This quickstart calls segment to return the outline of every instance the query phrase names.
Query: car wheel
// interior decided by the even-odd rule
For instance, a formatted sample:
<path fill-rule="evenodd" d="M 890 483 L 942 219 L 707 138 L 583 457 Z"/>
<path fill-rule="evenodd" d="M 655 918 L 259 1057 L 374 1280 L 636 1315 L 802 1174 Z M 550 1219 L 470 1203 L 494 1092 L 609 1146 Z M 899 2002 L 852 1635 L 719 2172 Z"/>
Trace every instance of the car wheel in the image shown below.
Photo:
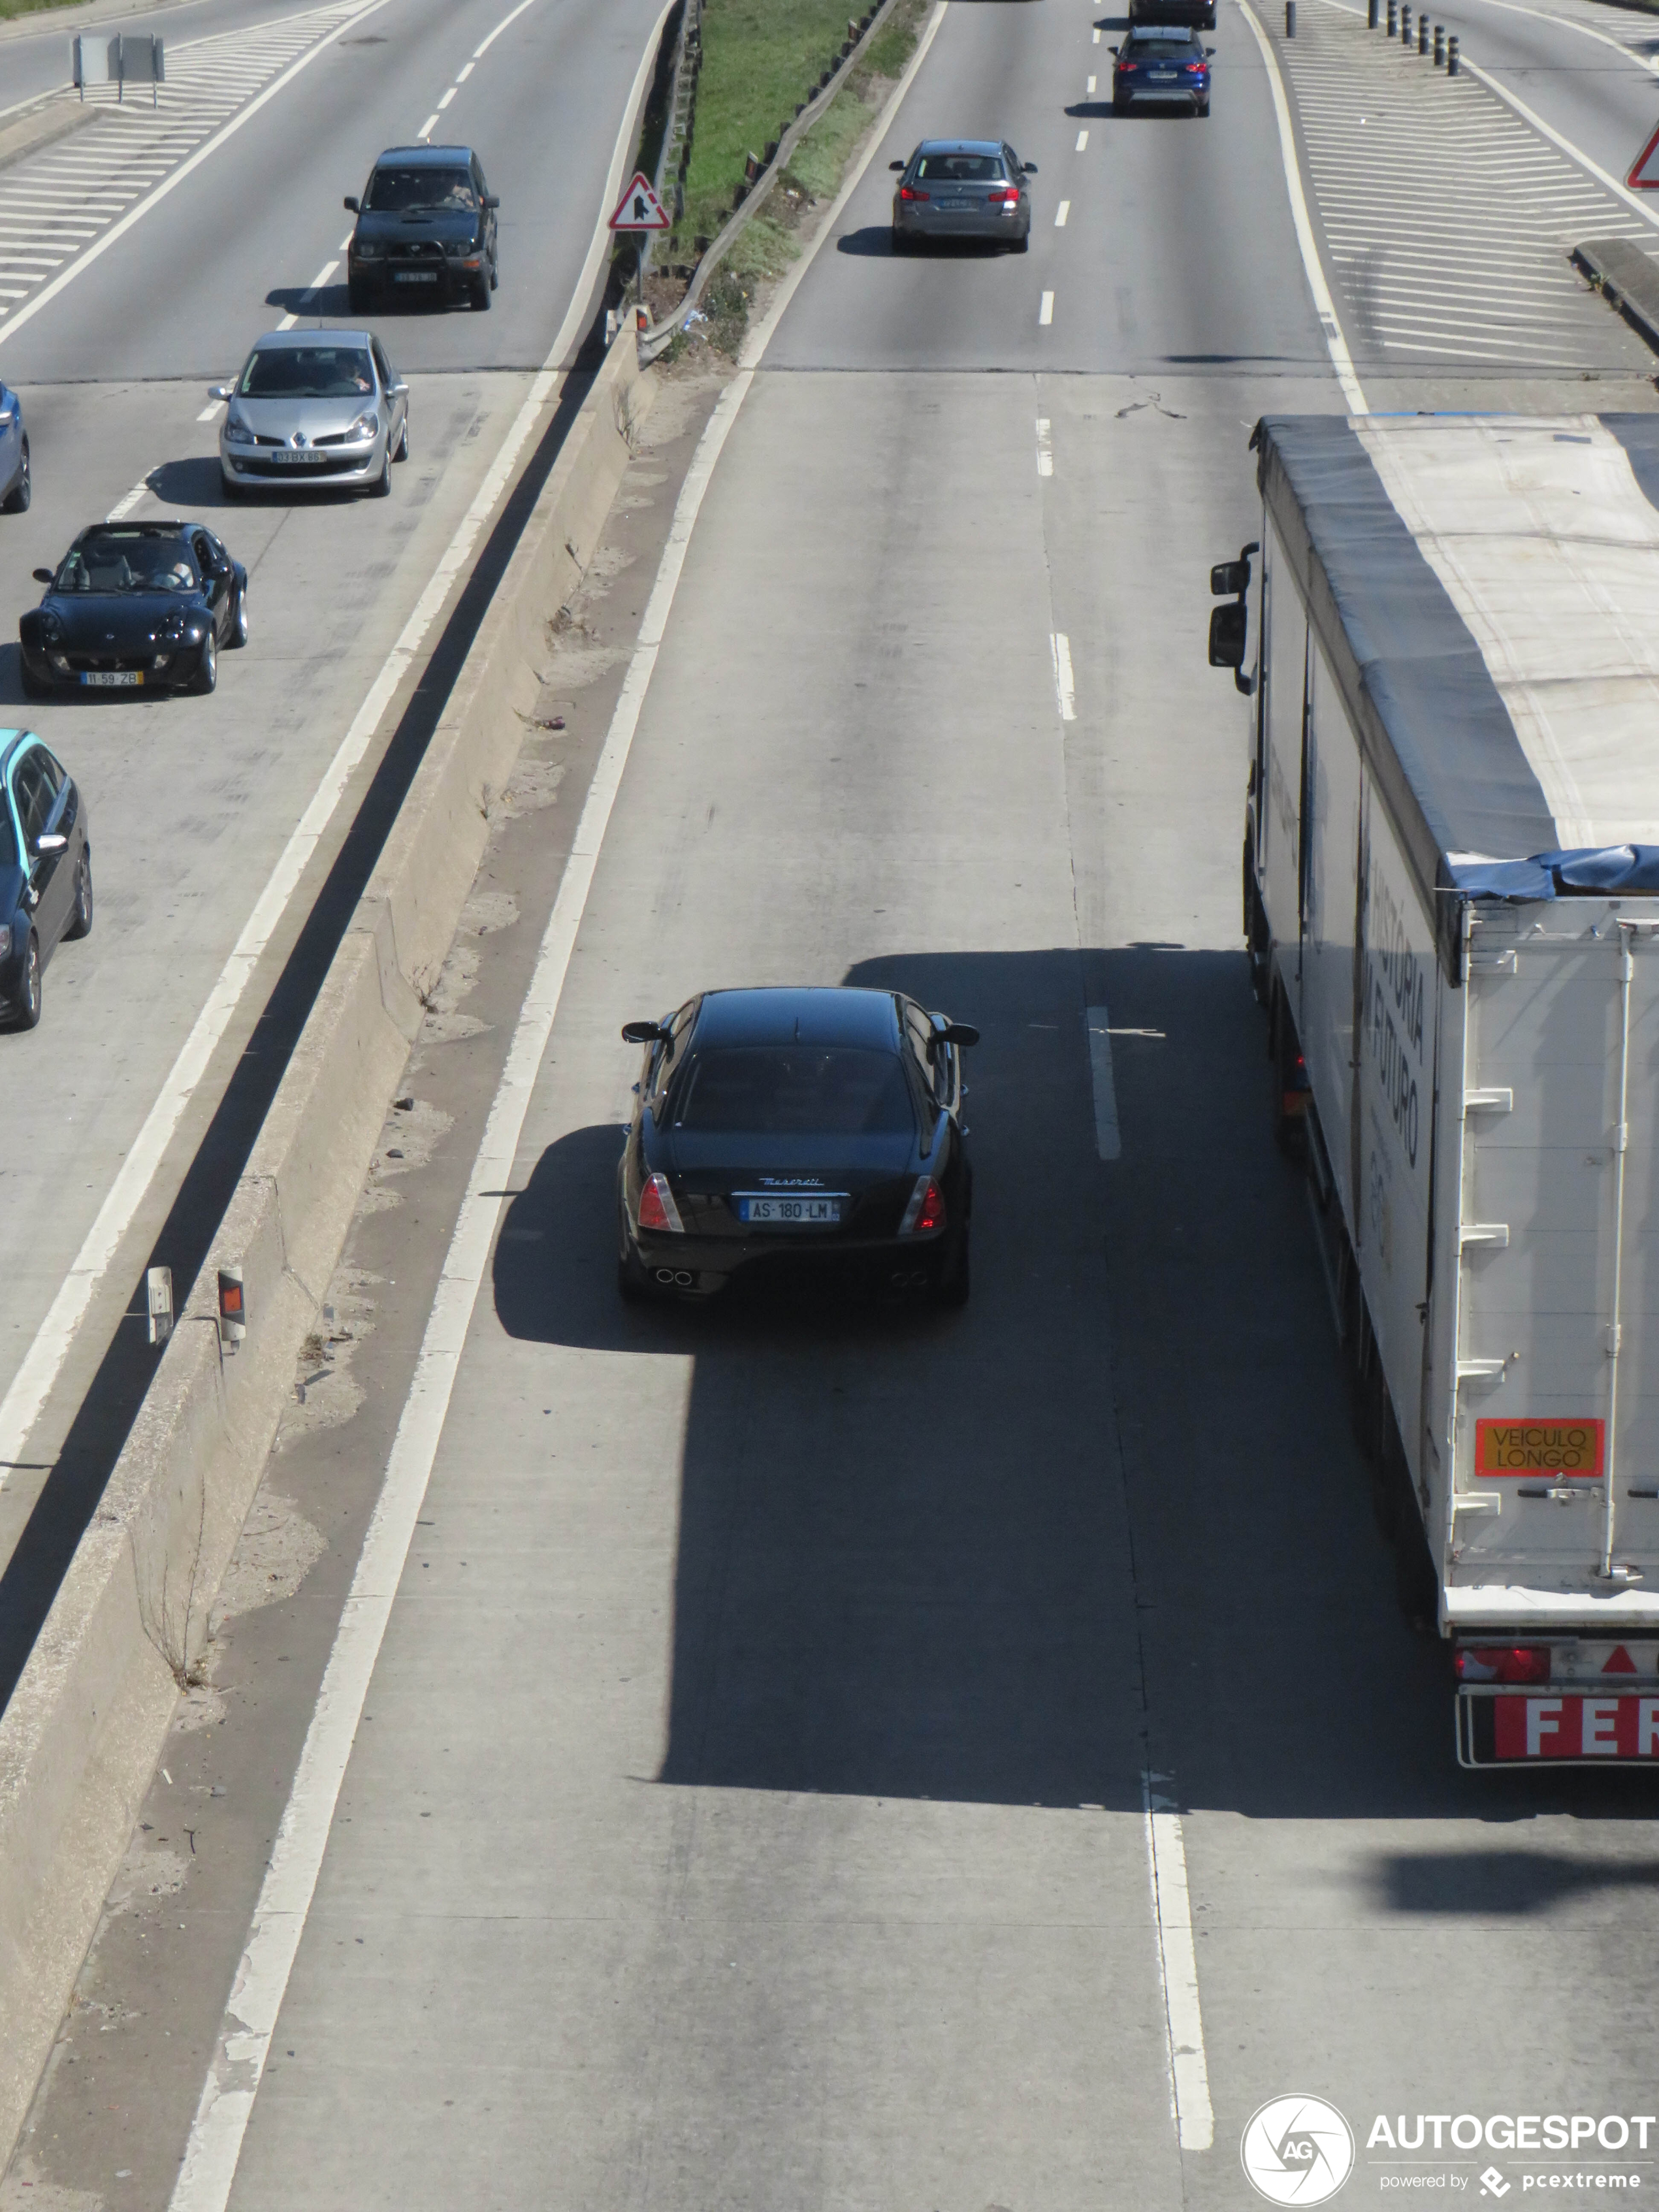
<path fill-rule="evenodd" d="M 935 1303 L 946 1309 L 959 1309 L 968 1304 L 971 1287 L 969 1232 L 965 1221 L 933 1287 Z"/>
<path fill-rule="evenodd" d="M 499 289 L 499 268 L 498 260 L 492 259 L 489 270 L 489 288 L 492 292 Z"/>
<path fill-rule="evenodd" d="M 38 937 L 31 931 L 23 963 L 21 984 L 14 1025 L 18 1030 L 29 1030 L 37 1027 L 40 1018 L 42 1000 L 40 964 Z"/>
<path fill-rule="evenodd" d="M 34 701 L 43 701 L 51 696 L 52 687 L 34 675 L 26 659 L 21 662 L 21 685 L 26 698 Z"/>
<path fill-rule="evenodd" d="M 1030 241 L 1030 233 L 1029 228 L 1014 241 L 1012 249 L 1015 252 L 1023 254 L 1029 252 Z"/>
<path fill-rule="evenodd" d="M 389 452 L 383 459 L 381 469 L 377 477 L 374 479 L 368 488 L 369 496 L 374 498 L 386 498 L 391 492 L 390 457 Z"/>
<path fill-rule="evenodd" d="M 1195 112 L 1198 118 L 1208 118 L 1210 112 L 1210 102 L 1207 100 L 1196 103 Z"/>
<path fill-rule="evenodd" d="M 400 464 L 407 461 L 410 457 L 410 428 L 408 416 L 406 413 L 401 428 L 397 448 L 392 456 L 393 460 Z"/>
<path fill-rule="evenodd" d="M 83 848 L 76 878 L 75 900 L 70 922 L 65 933 L 69 939 L 82 939 L 89 934 L 93 925 L 94 901 L 89 848 Z"/>
<path fill-rule="evenodd" d="M 226 475 L 222 477 L 222 494 L 227 503 L 235 503 L 245 498 L 247 488 L 235 479 Z"/>
<path fill-rule="evenodd" d="M 1127 112 L 1131 103 L 1127 98 L 1114 93 L 1111 104 L 1114 113 L 1121 115 Z"/>
<path fill-rule="evenodd" d="M 190 687 L 193 693 L 202 696 L 212 695 L 216 687 L 217 644 L 215 634 L 210 630 L 203 647 L 198 670 Z"/>
<path fill-rule="evenodd" d="M 352 313 L 360 315 L 368 312 L 371 305 L 368 286 L 360 280 L 353 278 L 349 280 L 348 289 L 349 307 Z"/>
<path fill-rule="evenodd" d="M 21 514 L 27 511 L 31 504 L 32 492 L 30 449 L 27 437 L 22 441 L 18 478 L 3 502 L 3 510 L 9 514 Z"/>
<path fill-rule="evenodd" d="M 233 649 L 240 649 L 246 646 L 249 637 L 249 618 L 246 588 L 245 585 L 238 591 L 236 605 L 228 642 Z"/>
<path fill-rule="evenodd" d="M 492 290 L 487 276 L 483 276 L 471 288 L 471 298 L 472 308 L 477 312 L 489 312 L 492 304 Z"/>

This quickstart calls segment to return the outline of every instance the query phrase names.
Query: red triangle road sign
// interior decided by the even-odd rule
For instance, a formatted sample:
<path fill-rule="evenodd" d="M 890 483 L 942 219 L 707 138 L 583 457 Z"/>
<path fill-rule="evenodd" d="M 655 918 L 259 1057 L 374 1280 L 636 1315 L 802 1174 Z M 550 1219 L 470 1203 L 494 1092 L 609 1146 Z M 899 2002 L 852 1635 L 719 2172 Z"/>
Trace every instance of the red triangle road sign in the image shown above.
<path fill-rule="evenodd" d="M 1616 1647 L 1601 1668 L 1602 1674 L 1634 1674 L 1638 1672 L 1636 1665 L 1622 1644 Z"/>
<path fill-rule="evenodd" d="M 669 218 L 650 181 L 641 173 L 636 173 L 609 222 L 612 231 L 666 231 L 672 227 Z"/>
<path fill-rule="evenodd" d="M 1626 179 L 1627 189 L 1659 191 L 1659 129 L 1656 129 L 1633 162 Z"/>

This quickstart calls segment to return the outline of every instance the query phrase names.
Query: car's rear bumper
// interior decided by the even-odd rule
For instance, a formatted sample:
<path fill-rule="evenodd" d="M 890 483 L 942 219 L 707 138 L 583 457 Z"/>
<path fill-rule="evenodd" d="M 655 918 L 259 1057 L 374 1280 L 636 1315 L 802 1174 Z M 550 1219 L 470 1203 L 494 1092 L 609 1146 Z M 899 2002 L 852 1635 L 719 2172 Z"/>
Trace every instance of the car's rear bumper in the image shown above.
<path fill-rule="evenodd" d="M 992 215 L 961 216 L 915 213 L 908 209 L 894 216 L 894 228 L 904 236 L 937 240 L 954 239 L 992 240 L 1003 242 L 1015 242 L 1030 233 L 1030 211 L 1010 217 Z"/>
<path fill-rule="evenodd" d="M 1192 111 L 1206 103 L 1210 95 L 1207 86 L 1195 91 L 1185 87 L 1164 85 L 1121 91 L 1114 94 L 1114 105 L 1121 108 L 1142 106 L 1179 106 Z"/>
<path fill-rule="evenodd" d="M 714 1237 L 635 1231 L 629 1226 L 628 1242 L 643 1274 L 665 1291 L 706 1296 L 738 1279 L 750 1283 L 776 1275 L 805 1279 L 842 1278 L 875 1288 L 920 1288 L 933 1283 L 949 1267 L 957 1241 L 951 1228 L 918 1235 L 861 1239 L 805 1231 L 758 1237 Z"/>

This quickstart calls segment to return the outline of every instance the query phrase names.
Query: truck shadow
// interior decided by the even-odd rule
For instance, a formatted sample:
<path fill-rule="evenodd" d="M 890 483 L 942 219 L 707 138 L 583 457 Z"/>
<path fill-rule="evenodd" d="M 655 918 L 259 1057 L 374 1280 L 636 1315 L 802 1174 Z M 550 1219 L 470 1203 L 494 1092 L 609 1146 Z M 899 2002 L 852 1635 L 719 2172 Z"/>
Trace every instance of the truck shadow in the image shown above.
<path fill-rule="evenodd" d="M 1374 1528 L 1303 1176 L 1271 1142 L 1265 1033 L 1239 954 L 1143 945 L 1107 953 L 925 954 L 861 963 L 845 981 L 902 989 L 981 1029 L 967 1108 L 976 1170 L 974 1300 L 963 1314 L 796 1298 L 636 1311 L 614 1290 L 616 1124 L 578 1130 L 550 1148 L 507 1217 L 494 1267 L 497 1316 L 520 1339 L 694 1360 L 683 1448 L 671 1699 L 662 1780 L 724 1787 L 1138 1810 L 1146 1768 L 1181 1805 L 1266 1818 L 1500 1818 L 1615 1804 L 1646 1816 L 1654 1796 L 1644 1776 L 1465 1776 L 1453 1759 L 1451 1680 L 1443 1646 L 1399 1615 L 1390 1550 Z M 1109 1034 L 1121 1158 L 1101 1160 L 1085 1007 Z"/>

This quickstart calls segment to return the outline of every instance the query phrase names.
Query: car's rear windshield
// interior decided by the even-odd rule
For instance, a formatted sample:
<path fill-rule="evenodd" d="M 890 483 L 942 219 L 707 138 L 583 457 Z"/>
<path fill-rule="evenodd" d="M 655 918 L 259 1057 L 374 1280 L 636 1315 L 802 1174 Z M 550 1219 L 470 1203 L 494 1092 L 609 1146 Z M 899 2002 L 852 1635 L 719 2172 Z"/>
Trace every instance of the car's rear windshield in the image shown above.
<path fill-rule="evenodd" d="M 937 182 L 998 182 L 1005 179 L 1004 162 L 995 155 L 959 153 L 923 154 L 916 162 L 915 176 Z"/>
<path fill-rule="evenodd" d="M 1173 33 L 1161 35 L 1134 35 L 1129 43 L 1134 58 L 1176 59 L 1191 58 L 1199 52 L 1197 41 L 1189 34 Z"/>
<path fill-rule="evenodd" d="M 420 166 L 376 167 L 364 204 L 366 210 L 375 212 L 410 212 L 448 210 L 477 210 L 477 200 L 471 173 L 465 167 L 449 169 Z"/>
<path fill-rule="evenodd" d="M 195 591 L 201 581 L 188 548 L 181 538 L 109 528 L 89 536 L 69 553 L 58 571 L 54 587 L 58 592 L 118 593 L 137 591 Z"/>
<path fill-rule="evenodd" d="M 349 346 L 282 347 L 255 351 L 247 363 L 238 388 L 240 396 L 262 399 L 299 398 L 351 398 L 372 394 L 374 389 L 372 362 L 368 350 Z"/>
<path fill-rule="evenodd" d="M 915 1116 L 902 1068 L 893 1053 L 856 1047 L 709 1047 L 696 1054 L 678 1080 L 671 1116 L 675 1127 L 705 1133 L 855 1135 L 915 1131 Z"/>

